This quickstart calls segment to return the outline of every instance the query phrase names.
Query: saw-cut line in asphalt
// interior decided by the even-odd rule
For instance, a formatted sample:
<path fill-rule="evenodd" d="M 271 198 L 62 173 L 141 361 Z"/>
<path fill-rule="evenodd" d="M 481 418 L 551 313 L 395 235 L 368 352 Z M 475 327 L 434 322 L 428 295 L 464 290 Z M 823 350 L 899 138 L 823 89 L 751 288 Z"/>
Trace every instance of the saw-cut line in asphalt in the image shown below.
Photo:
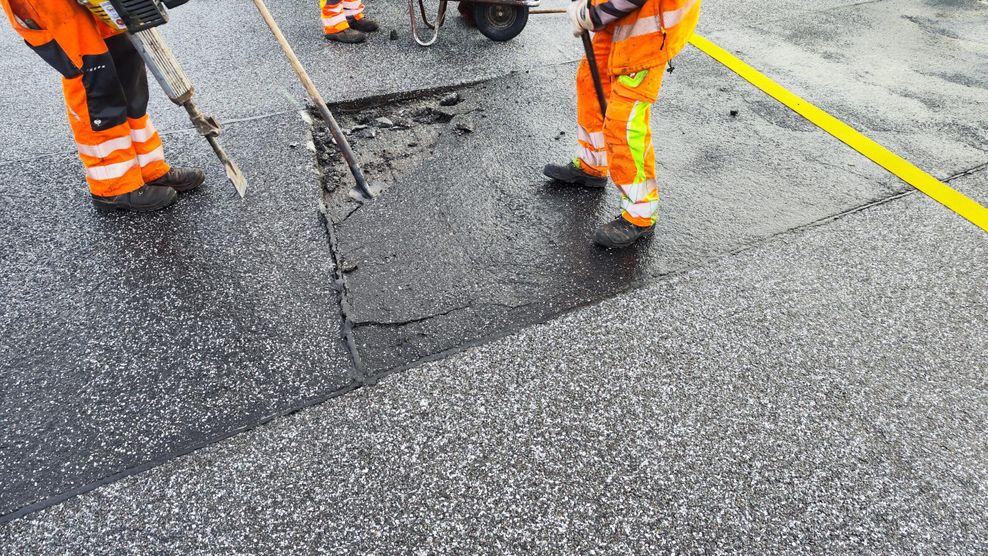
<path fill-rule="evenodd" d="M 690 41 L 694 46 L 756 87 L 853 149 L 983 230 L 988 232 L 988 209 L 925 172 L 833 116 L 783 87 L 768 77 L 719 46 L 698 34 L 694 34 Z"/>

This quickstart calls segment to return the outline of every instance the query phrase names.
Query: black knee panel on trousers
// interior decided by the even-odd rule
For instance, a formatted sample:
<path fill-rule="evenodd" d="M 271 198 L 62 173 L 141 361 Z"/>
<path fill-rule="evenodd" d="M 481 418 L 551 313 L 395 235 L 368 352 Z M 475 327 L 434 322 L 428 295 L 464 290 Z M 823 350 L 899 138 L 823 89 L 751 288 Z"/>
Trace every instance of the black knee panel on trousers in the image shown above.
<path fill-rule="evenodd" d="M 113 59 L 109 52 L 100 54 L 83 56 L 82 79 L 86 94 L 91 126 L 94 131 L 101 131 L 125 123 L 127 117 L 126 98 L 117 73 Z"/>

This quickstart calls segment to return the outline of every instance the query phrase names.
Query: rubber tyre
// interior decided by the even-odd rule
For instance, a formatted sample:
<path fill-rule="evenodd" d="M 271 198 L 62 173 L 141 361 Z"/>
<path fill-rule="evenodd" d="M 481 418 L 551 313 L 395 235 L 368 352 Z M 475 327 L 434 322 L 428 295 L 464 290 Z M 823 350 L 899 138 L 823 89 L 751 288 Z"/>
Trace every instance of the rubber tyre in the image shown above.
<path fill-rule="evenodd" d="M 500 42 L 508 41 L 520 34 L 527 24 L 530 9 L 526 6 L 514 6 L 479 3 L 473 3 L 473 17 L 476 27 L 484 36 L 493 41 Z"/>

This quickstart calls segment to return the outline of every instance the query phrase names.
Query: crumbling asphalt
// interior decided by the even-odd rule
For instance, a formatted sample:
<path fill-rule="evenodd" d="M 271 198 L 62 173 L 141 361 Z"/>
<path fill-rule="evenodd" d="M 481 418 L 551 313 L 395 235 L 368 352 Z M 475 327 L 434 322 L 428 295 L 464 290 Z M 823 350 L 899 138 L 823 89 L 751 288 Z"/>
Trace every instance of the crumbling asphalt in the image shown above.
<path fill-rule="evenodd" d="M 460 89 L 461 103 L 441 107 L 441 95 L 367 108 L 346 119 L 357 131 L 353 139 L 375 178 L 389 189 L 378 201 L 358 210 L 354 202 L 328 202 L 340 257 L 349 263 L 342 278 L 357 349 L 371 375 L 460 348 L 624 291 L 639 284 L 752 245 L 785 230 L 809 225 L 904 192 L 907 186 L 698 51 L 689 50 L 677 60 L 678 70 L 668 75 L 653 117 L 662 186 L 657 240 L 621 254 L 603 253 L 588 243 L 594 227 L 618 214 L 614 192 L 574 191 L 549 184 L 540 174 L 545 162 L 569 160 L 573 152 L 573 99 L 553 93 L 561 82 L 572 82 L 572 64 L 521 73 Z M 979 69 L 968 74 L 968 86 L 929 68 L 951 64 L 981 68 L 984 45 L 969 47 L 956 29 L 976 33 L 968 23 L 972 13 L 984 18 L 985 8 L 960 9 L 934 28 L 926 24 L 940 8 L 902 2 L 826 11 L 812 20 L 793 18 L 712 36 L 758 58 L 765 51 L 772 74 L 889 147 L 946 180 L 982 166 L 986 159 L 988 98 L 988 77 Z M 872 56 L 890 27 L 899 35 L 917 38 L 877 59 Z M 334 184 L 345 183 L 345 165 L 328 155 L 321 160 Z M 830 40 L 820 34 L 846 18 L 850 37 Z M 406 123 L 397 131 L 372 125 L 378 115 Z M 945 40 L 962 43 L 958 48 L 944 48 Z M 442 118 L 413 118 L 422 112 Z"/>
<path fill-rule="evenodd" d="M 157 95 L 151 107 L 171 160 L 210 167 L 209 186 L 157 220 L 97 219 L 87 208 L 54 76 L 8 32 L 0 32 L 4 70 L 22 77 L 0 89 L 3 237 L 2 402 L 0 513 L 39 507 L 151 466 L 425 358 L 439 358 L 583 305 L 595 306 L 353 394 L 1 528 L 3 546 L 27 552 L 113 552 L 144 546 L 180 552 L 327 547 L 326 551 L 527 551 L 650 550 L 759 551 L 983 552 L 985 393 L 976 370 L 984 366 L 984 248 L 969 226 L 769 100 L 695 51 L 685 52 L 655 111 L 664 176 L 662 234 L 636 251 L 608 257 L 585 242 L 594 224 L 614 214 L 614 196 L 548 189 L 537 175 L 542 163 L 571 155 L 571 82 L 579 47 L 559 20 L 537 17 L 517 40 L 497 46 L 453 21 L 437 48 L 411 49 L 401 2 L 376 7 L 387 27 L 402 29 L 398 42 L 379 36 L 362 50 L 322 44 L 314 6 L 273 1 L 272 8 L 329 101 L 393 111 L 425 101 L 433 88 L 459 90 L 470 122 L 409 125 L 417 144 L 386 158 L 382 198 L 358 210 L 330 193 L 321 197 L 338 242 L 331 247 L 319 212 L 318 182 L 333 189 L 332 159 L 319 161 L 330 178 L 316 176 L 299 88 L 251 8 L 225 0 L 178 9 L 166 31 L 196 82 L 202 107 L 229 122 L 226 141 L 253 183 L 247 202 L 238 202 L 180 112 Z M 984 3 L 892 0 L 791 5 L 779 0 L 768 10 L 741 2 L 710 3 L 702 31 L 772 76 L 912 160 L 984 203 Z M 344 343 L 337 287 L 367 365 L 354 376 Z M 375 137 L 354 137 L 361 156 L 372 161 L 395 134 L 381 127 Z M 650 407 L 644 399 L 670 402 L 631 438 L 615 434 Z M 708 300 L 743 306 L 719 314 Z M 647 320 L 674 306 L 663 326 Z M 706 283 L 690 294 L 684 279 Z M 642 296 L 648 282 L 664 295 Z"/>

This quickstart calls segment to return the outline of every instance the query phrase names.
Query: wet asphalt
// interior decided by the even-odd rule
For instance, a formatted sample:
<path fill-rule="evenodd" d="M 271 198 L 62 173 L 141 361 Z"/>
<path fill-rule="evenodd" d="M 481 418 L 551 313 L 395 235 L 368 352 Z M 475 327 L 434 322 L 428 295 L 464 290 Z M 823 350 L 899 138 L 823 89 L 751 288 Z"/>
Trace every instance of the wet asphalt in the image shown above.
<path fill-rule="evenodd" d="M 331 103 L 490 80 L 461 90 L 474 130 L 439 127 L 433 152 L 405 161 L 380 199 L 348 216 L 329 214 L 338 244 L 331 250 L 319 208 L 320 191 L 300 90 L 251 8 L 224 1 L 180 8 L 166 32 L 195 81 L 203 107 L 231 123 L 224 139 L 252 180 L 247 202 L 238 201 L 179 111 L 157 96 L 151 108 L 172 160 L 210 168 L 209 187 L 156 219 L 102 218 L 89 211 L 54 78 L 9 32 L 0 32 L 6 70 L 24 77 L 0 89 L 0 168 L 4 168 L 0 343 L 0 515 L 50 503 L 357 386 L 342 334 L 338 294 L 349 303 L 362 379 L 505 337 L 211 447 L 0 529 L 2 544 L 25 552 L 112 552 L 147 544 L 166 552 L 302 550 L 401 552 L 411 545 L 438 552 L 736 551 L 752 547 L 776 553 L 797 545 L 811 551 L 979 553 L 985 545 L 984 384 L 977 370 L 986 367 L 983 234 L 915 193 L 831 223 L 829 218 L 905 193 L 910 189 L 694 51 L 684 53 L 654 113 L 663 195 L 661 231 L 651 243 L 617 256 L 596 251 L 586 243 L 593 226 L 615 213 L 615 195 L 549 188 L 537 174 L 543 162 L 571 157 L 571 82 L 579 49 L 556 16 L 535 17 L 521 38 L 497 46 L 453 20 L 436 48 L 411 48 L 402 2 L 381 5 L 377 14 L 400 40 L 379 36 L 363 52 L 321 43 L 315 6 L 276 2 L 271 7 Z M 934 174 L 986 202 L 985 7 L 977 1 L 829 3 L 810 9 L 779 0 L 770 11 L 731 1 L 707 6 L 704 34 Z M 390 148 L 384 134 L 358 145 L 362 153 Z M 588 304 L 593 306 L 536 329 L 525 327 Z M 353 265 L 337 287 L 334 256 Z"/>
<path fill-rule="evenodd" d="M 984 442 L 988 412 L 983 372 L 988 350 L 987 292 L 976 279 L 988 257 L 988 237 L 919 194 L 913 194 L 808 230 L 783 234 L 735 256 L 712 261 L 666 280 L 416 369 L 79 497 L 0 529 L 0 546 L 24 554 L 112 552 L 135 549 L 156 553 L 553 554 L 703 553 L 708 554 L 983 554 L 988 547 L 988 466 Z M 988 171 L 965 179 L 965 188 L 988 191 Z"/>

